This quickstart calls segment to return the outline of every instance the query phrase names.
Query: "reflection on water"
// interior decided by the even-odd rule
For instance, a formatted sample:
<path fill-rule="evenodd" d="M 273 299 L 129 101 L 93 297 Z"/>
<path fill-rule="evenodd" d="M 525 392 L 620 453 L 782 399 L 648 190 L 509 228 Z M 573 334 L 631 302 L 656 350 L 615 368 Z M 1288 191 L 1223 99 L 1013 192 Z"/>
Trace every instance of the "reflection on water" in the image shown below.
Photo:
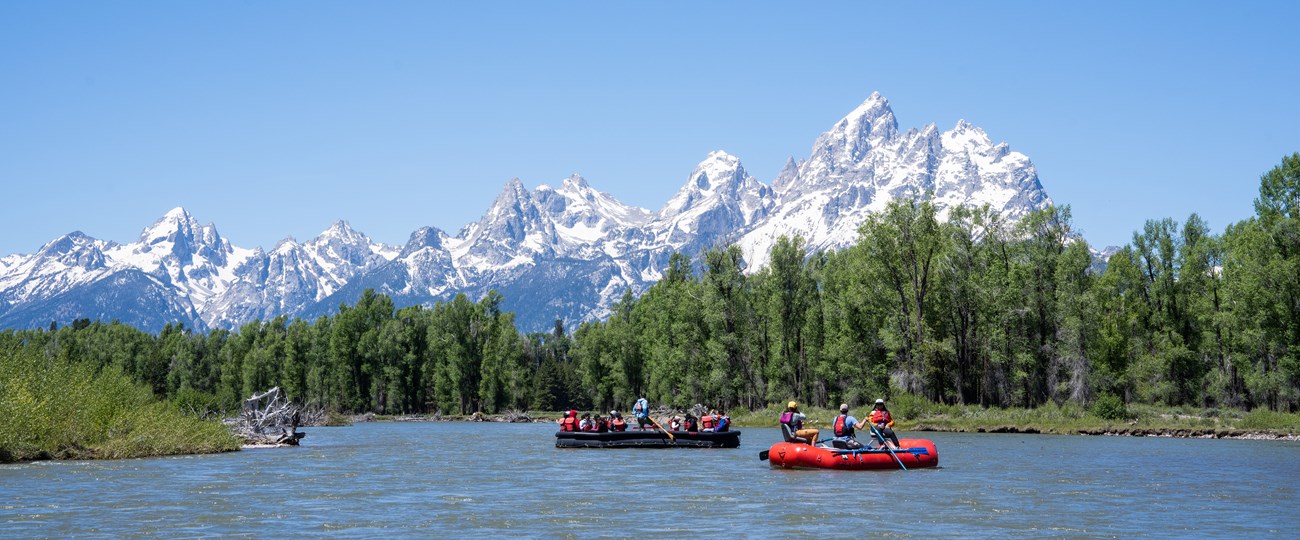
<path fill-rule="evenodd" d="M 0 537 L 137 536 L 446 536 L 455 534 L 557 537 L 697 536 L 728 537 L 884 536 L 1001 537 L 1162 535 L 1285 536 L 1294 535 L 1300 443 L 1026 435 L 909 434 L 937 442 L 940 469 L 872 472 L 771 470 L 756 455 L 780 437 L 774 429 L 745 429 L 739 449 L 555 449 L 552 424 L 386 423 L 312 429 L 302 448 L 249 450 L 224 455 L 86 462 L 41 462 L 0 466 Z"/>

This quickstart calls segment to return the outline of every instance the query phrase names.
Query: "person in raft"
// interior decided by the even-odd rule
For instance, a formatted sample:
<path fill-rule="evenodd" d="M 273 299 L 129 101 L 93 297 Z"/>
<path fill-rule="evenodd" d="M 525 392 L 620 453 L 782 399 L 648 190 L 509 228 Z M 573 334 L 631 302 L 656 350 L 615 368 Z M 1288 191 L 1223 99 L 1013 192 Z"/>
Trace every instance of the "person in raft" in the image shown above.
<path fill-rule="evenodd" d="M 798 411 L 798 405 L 796 401 L 790 401 L 785 412 L 783 412 L 779 419 L 780 423 L 789 426 L 792 433 L 797 437 L 806 438 L 809 445 L 815 445 L 818 439 L 819 430 L 814 428 L 804 429 L 803 422 L 806 417 Z"/>
<path fill-rule="evenodd" d="M 875 426 L 877 432 L 892 443 L 892 448 L 897 449 L 902 447 L 899 440 L 892 429 L 894 422 L 892 416 L 887 409 L 883 399 L 877 399 L 869 418 L 870 423 Z M 880 440 L 882 445 L 886 444 L 885 440 Z M 882 438 L 879 435 L 873 434 L 878 439 Z"/>
<path fill-rule="evenodd" d="M 627 424 L 618 411 L 615 410 L 610 412 L 610 431 L 622 432 L 627 430 Z"/>
<path fill-rule="evenodd" d="M 697 418 L 692 414 L 688 412 L 685 416 L 682 429 L 687 432 L 696 432 L 699 430 L 699 426 Z"/>
<path fill-rule="evenodd" d="M 712 410 L 701 417 L 701 432 L 714 432 L 717 426 L 719 416 L 716 410 Z"/>
<path fill-rule="evenodd" d="M 563 416 L 558 422 L 560 426 L 560 431 L 565 432 L 574 432 L 579 431 L 579 423 L 576 410 L 570 410 L 568 411 L 564 411 Z"/>
<path fill-rule="evenodd" d="M 579 431 L 586 432 L 590 432 L 595 431 L 594 427 L 595 427 L 594 423 L 591 418 L 591 413 L 583 413 L 581 419 L 579 423 Z"/>
<path fill-rule="evenodd" d="M 716 432 L 725 432 L 729 431 L 731 423 L 730 417 L 723 410 L 716 413 L 718 419 L 717 423 Z"/>
<path fill-rule="evenodd" d="M 672 431 L 680 431 L 682 427 L 682 421 L 681 417 L 675 415 L 671 417 L 669 424 L 669 429 Z"/>
<path fill-rule="evenodd" d="M 644 430 L 653 423 L 650 418 L 649 406 L 648 401 L 643 396 L 636 401 L 632 410 L 637 421 L 638 426 L 640 430 Z"/>
<path fill-rule="evenodd" d="M 841 441 L 845 443 L 848 449 L 859 449 L 864 447 L 855 437 L 855 430 L 864 428 L 867 424 L 866 418 L 860 421 L 848 414 L 850 407 L 846 404 L 840 404 L 840 415 L 836 417 L 833 426 L 835 440 Z"/>

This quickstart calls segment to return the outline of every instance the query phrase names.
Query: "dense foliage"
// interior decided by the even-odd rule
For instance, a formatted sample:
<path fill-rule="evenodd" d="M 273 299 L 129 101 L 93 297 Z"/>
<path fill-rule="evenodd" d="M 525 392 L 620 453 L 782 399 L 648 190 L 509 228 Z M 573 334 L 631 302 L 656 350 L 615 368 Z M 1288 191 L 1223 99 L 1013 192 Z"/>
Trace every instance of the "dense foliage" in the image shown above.
<path fill-rule="evenodd" d="M 237 450 L 240 442 L 220 423 L 184 414 L 171 403 L 159 401 L 152 391 L 125 374 L 117 367 L 97 369 L 89 364 L 46 358 L 35 349 L 18 350 L 0 347 L 0 419 L 0 462 L 50 458 L 122 458 Z"/>
<path fill-rule="evenodd" d="M 801 238 L 782 238 L 773 246 L 768 267 L 747 275 L 739 247 L 710 248 L 695 259 L 673 254 L 660 282 L 638 298 L 626 293 L 606 321 L 581 324 L 570 337 L 558 320 L 553 332 L 520 335 L 496 292 L 475 303 L 462 296 L 432 307 L 395 308 L 391 299 L 368 290 L 356 304 L 312 322 L 279 318 L 203 335 L 172 325 L 156 337 L 119 324 L 82 321 L 59 329 L 0 333 L 0 346 L 42 350 L 45 357 L 119 368 L 187 407 L 232 407 L 240 397 L 277 385 L 306 403 L 345 412 L 464 414 L 519 409 L 627 407 L 639 395 L 672 407 L 698 403 L 755 410 L 793 398 L 819 407 L 906 392 L 942 404 L 1027 407 L 1071 405 L 1122 418 L 1129 403 L 1295 411 L 1300 405 L 1300 154 L 1294 154 L 1263 176 L 1254 216 L 1215 235 L 1199 216 L 1149 221 L 1101 270 L 1073 227 L 1069 207 L 1045 208 L 1010 225 L 987 209 L 955 208 L 944 218 L 926 201 L 896 201 L 862 225 L 857 244 L 840 252 L 808 255 Z"/>

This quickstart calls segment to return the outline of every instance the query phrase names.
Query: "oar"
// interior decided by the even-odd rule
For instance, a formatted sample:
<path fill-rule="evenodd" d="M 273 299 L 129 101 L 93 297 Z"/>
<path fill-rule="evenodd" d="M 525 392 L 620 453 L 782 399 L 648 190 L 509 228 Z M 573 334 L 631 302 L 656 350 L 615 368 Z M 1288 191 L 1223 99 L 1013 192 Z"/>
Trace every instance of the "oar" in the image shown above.
<path fill-rule="evenodd" d="M 658 422 L 654 420 L 652 416 L 647 416 L 648 419 L 657 427 L 666 434 L 669 438 L 675 442 L 675 437 L 667 430 L 662 427 Z"/>
<path fill-rule="evenodd" d="M 871 424 L 872 433 L 880 440 L 881 444 L 901 467 L 904 471 L 908 470 L 905 466 L 902 461 L 889 446 L 882 433 L 878 430 L 874 424 Z"/>

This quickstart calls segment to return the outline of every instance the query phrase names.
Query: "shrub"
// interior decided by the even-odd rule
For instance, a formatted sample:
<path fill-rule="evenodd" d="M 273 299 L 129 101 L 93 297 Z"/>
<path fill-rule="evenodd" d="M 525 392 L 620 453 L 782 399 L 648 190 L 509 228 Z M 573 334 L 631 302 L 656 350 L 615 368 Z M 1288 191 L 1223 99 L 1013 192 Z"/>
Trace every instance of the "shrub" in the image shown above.
<path fill-rule="evenodd" d="M 1236 426 L 1242 429 L 1261 430 L 1293 430 L 1300 429 L 1300 415 L 1281 413 L 1262 408 L 1258 408 L 1245 414 Z"/>
<path fill-rule="evenodd" d="M 159 402 L 149 388 L 132 380 L 118 368 L 96 369 L 89 364 L 44 358 L 34 349 L 0 353 L 0 425 L 0 461 L 58 458 L 119 458 L 237 450 L 240 445 L 229 429 L 215 421 L 206 421 L 182 414 L 173 403 Z"/>
<path fill-rule="evenodd" d="M 1117 396 L 1113 394 L 1103 394 L 1097 398 L 1090 408 L 1090 412 L 1094 415 L 1103 419 L 1112 420 L 1120 420 L 1127 419 L 1129 414 L 1123 401 Z"/>

